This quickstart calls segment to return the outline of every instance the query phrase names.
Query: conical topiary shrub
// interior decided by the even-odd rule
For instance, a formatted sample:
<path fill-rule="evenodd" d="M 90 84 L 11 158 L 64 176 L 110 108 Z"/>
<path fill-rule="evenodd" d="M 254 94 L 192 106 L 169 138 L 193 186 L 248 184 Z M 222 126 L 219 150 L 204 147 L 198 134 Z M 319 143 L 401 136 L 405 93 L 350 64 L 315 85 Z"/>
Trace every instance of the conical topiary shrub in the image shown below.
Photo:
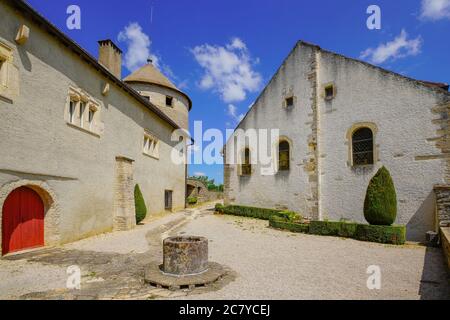
<path fill-rule="evenodd" d="M 135 204 L 136 222 L 138 224 L 145 219 L 147 212 L 147 208 L 145 202 L 145 201 L 141 192 L 139 185 L 136 185 L 134 191 Z"/>
<path fill-rule="evenodd" d="M 395 222 L 397 213 L 397 201 L 395 187 L 389 171 L 383 166 L 372 179 L 370 182 L 368 187 L 364 204 L 364 215 L 366 220 L 372 225 L 385 225 L 390 226 Z"/>

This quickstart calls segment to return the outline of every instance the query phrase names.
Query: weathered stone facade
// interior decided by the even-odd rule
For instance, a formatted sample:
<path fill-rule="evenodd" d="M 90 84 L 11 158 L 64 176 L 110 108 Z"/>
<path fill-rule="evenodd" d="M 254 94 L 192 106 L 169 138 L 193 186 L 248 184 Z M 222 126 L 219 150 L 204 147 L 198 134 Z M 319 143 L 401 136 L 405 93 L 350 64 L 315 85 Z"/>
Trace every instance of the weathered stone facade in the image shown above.
<path fill-rule="evenodd" d="M 183 209 L 185 205 L 186 165 L 171 162 L 171 154 L 180 141 L 172 141 L 172 131 L 182 128 L 176 122 L 188 123 L 189 99 L 180 93 L 186 104 L 184 111 L 173 120 L 162 110 L 165 106 L 156 106 L 119 78 L 120 69 L 119 52 L 110 41 L 102 42 L 101 51 L 107 58 L 101 64 L 22 1 L 0 1 L 0 61 L 7 54 L 7 68 L 6 87 L 0 86 L 0 149 L 4 151 L 0 157 L 0 198 L 2 202 L 11 190 L 11 186 L 27 186 L 37 190 L 46 204 L 45 229 L 46 245 L 69 242 L 116 229 L 130 229 L 134 224 L 133 184 L 139 184 L 147 206 L 149 215 L 165 212 L 165 189 L 173 192 L 173 210 Z M 157 157 L 151 157 L 144 150 L 144 139 L 149 131 L 154 138 L 158 148 Z M 29 29 L 29 39 L 18 44 L 15 40 L 18 30 L 25 24 Z M 124 161 L 122 170 L 117 170 L 117 156 L 134 162 L 130 168 Z"/>
<path fill-rule="evenodd" d="M 190 198 L 197 198 L 198 202 L 198 203 L 202 203 L 219 200 L 223 199 L 224 194 L 221 192 L 209 191 L 206 185 L 202 182 L 195 179 L 188 179 L 187 182 L 187 199 Z"/>
<path fill-rule="evenodd" d="M 436 221 L 438 227 L 450 227 L 450 185 L 437 185 L 434 189 L 436 196 Z"/>
<path fill-rule="evenodd" d="M 398 214 L 396 223 L 407 225 L 408 239 L 423 240 L 427 231 L 435 230 L 435 206 L 433 186 L 447 182 L 449 176 L 448 115 L 449 92 L 436 86 L 402 76 L 375 66 L 328 51 L 304 42 L 298 42 L 237 129 L 280 129 L 280 136 L 289 138 L 292 142 L 290 148 L 290 171 L 277 171 L 275 175 L 261 175 L 259 163 L 252 165 L 252 176 L 240 177 L 237 164 L 227 163 L 224 168 L 225 194 L 226 202 L 251 206 L 293 210 L 315 219 L 339 220 L 343 218 L 359 222 L 365 222 L 363 211 L 364 198 L 369 181 L 381 166 L 386 166 L 392 175 L 396 188 L 398 200 Z M 353 165 L 352 138 L 354 132 L 361 128 L 369 128 L 373 135 L 373 165 Z M 293 106 L 287 109 L 283 103 L 287 95 L 295 97 Z M 229 140 L 225 149 L 232 148 Z M 326 88 L 333 89 L 326 93 Z"/>

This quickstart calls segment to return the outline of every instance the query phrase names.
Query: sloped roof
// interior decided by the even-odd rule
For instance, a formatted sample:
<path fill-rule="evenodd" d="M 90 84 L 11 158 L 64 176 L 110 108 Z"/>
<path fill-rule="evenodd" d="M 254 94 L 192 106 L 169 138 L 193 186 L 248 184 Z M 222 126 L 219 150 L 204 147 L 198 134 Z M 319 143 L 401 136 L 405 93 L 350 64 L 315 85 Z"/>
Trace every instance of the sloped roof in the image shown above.
<path fill-rule="evenodd" d="M 9 5 L 19 10 L 21 14 L 29 18 L 39 26 L 64 44 L 69 49 L 76 53 L 79 57 L 99 71 L 104 76 L 123 89 L 134 98 L 146 107 L 164 121 L 174 128 L 179 129 L 179 125 L 158 108 L 142 96 L 132 88 L 114 75 L 105 67 L 98 62 L 97 59 L 92 56 L 84 49 L 55 26 L 34 9 L 26 2 L 22 0 L 5 0 Z M 186 96 L 192 106 L 190 98 L 186 94 L 182 93 Z"/>
<path fill-rule="evenodd" d="M 178 90 L 174 84 L 155 67 L 152 63 L 148 63 L 125 78 L 123 81 L 128 82 L 140 82 L 160 85 L 166 87 L 176 90 Z"/>
<path fill-rule="evenodd" d="M 186 97 L 189 103 L 189 111 L 192 107 L 192 102 L 190 98 L 186 94 L 180 90 L 165 76 L 150 62 L 131 74 L 122 80 L 126 83 L 145 83 L 160 86 L 171 89 L 177 92 Z"/>

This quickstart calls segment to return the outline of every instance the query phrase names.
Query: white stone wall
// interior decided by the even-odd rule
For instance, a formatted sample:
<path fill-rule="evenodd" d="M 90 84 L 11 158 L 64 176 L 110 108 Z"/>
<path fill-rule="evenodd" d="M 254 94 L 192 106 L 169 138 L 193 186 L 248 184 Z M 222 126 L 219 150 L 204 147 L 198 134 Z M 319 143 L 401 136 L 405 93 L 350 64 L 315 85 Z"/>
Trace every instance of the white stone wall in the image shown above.
<path fill-rule="evenodd" d="M 301 212 L 307 215 L 311 214 L 311 201 L 312 197 L 309 180 L 309 173 L 304 163 L 311 155 L 307 137 L 311 136 L 312 112 L 310 100 L 313 91 L 307 76 L 310 71 L 310 63 L 314 53 L 310 47 L 295 49 L 276 74 L 239 127 L 245 130 L 249 128 L 280 129 L 280 135 L 292 139 L 291 154 L 291 170 L 287 172 L 280 172 L 273 176 L 261 176 L 259 164 L 254 166 L 254 173 L 249 177 L 238 177 L 237 165 L 230 166 L 229 183 L 225 185 L 227 201 L 238 204 L 260 207 L 277 208 L 284 208 Z M 289 110 L 283 107 L 284 98 L 292 93 L 296 98 L 295 106 Z"/>
<path fill-rule="evenodd" d="M 320 119 L 319 124 L 321 134 L 319 142 L 320 150 L 320 214 L 322 218 L 337 220 L 343 217 L 364 223 L 363 204 L 368 183 L 383 164 L 391 173 L 396 187 L 398 202 L 398 214 L 396 223 L 408 225 L 408 239 L 423 240 L 426 231 L 434 230 L 434 200 L 433 185 L 445 182 L 445 161 L 440 159 L 417 160 L 417 157 L 441 154 L 441 150 L 437 148 L 433 138 L 438 136 L 437 131 L 440 127 L 432 121 L 438 117 L 431 110 L 445 97 L 422 85 L 371 66 L 330 53 L 322 52 L 319 71 L 319 84 L 332 82 L 336 85 L 337 93 L 335 98 L 329 102 L 319 98 Z M 347 139 L 347 133 L 354 123 L 373 122 L 378 130 L 375 139 L 379 154 L 375 165 L 364 168 L 352 168 L 349 159 L 349 147 Z"/>
<path fill-rule="evenodd" d="M 0 187 L 21 180 L 43 180 L 56 195 L 60 213 L 59 232 L 61 242 L 68 242 L 95 234 L 112 230 L 115 169 L 115 160 L 118 155 L 134 160 L 134 181 L 139 183 L 150 214 L 164 212 L 164 190 L 173 190 L 174 210 L 184 208 L 185 200 L 185 165 L 174 165 L 169 158 L 175 144 L 170 139 L 173 128 L 163 121 L 125 92 L 111 83 L 111 89 L 107 97 L 101 94 L 106 80 L 101 74 L 36 25 L 20 16 L 3 3 L 0 3 L 1 18 L 0 23 L 0 39 L 13 49 L 15 66 L 19 72 L 20 94 L 11 101 L 0 99 Z M 81 88 L 101 104 L 101 118 L 104 128 L 100 136 L 95 136 L 70 126 L 66 123 L 64 114 L 70 85 Z M 144 130 L 150 130 L 160 141 L 160 156 L 159 161 L 142 153 Z M 23 46 L 17 46 L 14 40 L 18 27 L 25 22 L 30 28 L 30 39 Z"/>
<path fill-rule="evenodd" d="M 446 127 L 431 110 L 449 98 L 449 94 L 437 89 L 431 89 L 415 82 L 363 63 L 321 50 L 313 46 L 300 43 L 291 53 L 241 124 L 239 128 L 280 128 L 280 133 L 293 141 L 290 172 L 269 176 L 261 176 L 257 167 L 251 177 L 238 177 L 237 166 L 225 166 L 225 200 L 229 203 L 271 208 L 287 208 L 315 218 L 315 204 L 314 185 L 318 183 L 318 209 L 317 218 L 334 220 L 349 219 L 364 223 L 363 206 L 366 190 L 370 180 L 383 164 L 391 173 L 396 186 L 398 201 L 398 214 L 397 223 L 407 225 L 409 239 L 422 240 L 426 231 L 434 229 L 434 202 L 433 185 L 445 182 L 447 161 L 436 144 Z M 378 155 L 375 165 L 362 168 L 353 168 L 350 162 L 348 132 L 356 123 L 369 123 L 377 128 L 375 140 Z M 298 102 L 290 112 L 282 108 L 283 91 L 292 87 Z M 336 96 L 330 101 L 325 101 L 323 94 L 324 85 L 332 83 L 336 86 Z M 318 129 L 317 144 L 312 141 L 314 137 L 314 120 Z M 315 103 L 318 111 L 315 118 L 314 107 Z M 311 86 L 315 82 L 317 93 Z M 314 64 L 314 49 L 317 54 Z M 314 175 L 314 167 L 318 168 Z"/>

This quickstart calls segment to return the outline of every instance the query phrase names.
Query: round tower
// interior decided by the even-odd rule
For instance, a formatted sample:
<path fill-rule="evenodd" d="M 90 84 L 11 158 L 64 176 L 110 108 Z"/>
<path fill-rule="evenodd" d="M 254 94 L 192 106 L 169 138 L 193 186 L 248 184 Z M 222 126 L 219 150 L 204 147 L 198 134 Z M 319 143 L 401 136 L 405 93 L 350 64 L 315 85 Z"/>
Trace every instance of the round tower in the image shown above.
<path fill-rule="evenodd" d="M 149 99 L 150 102 L 157 107 L 182 128 L 188 130 L 189 125 L 188 114 L 192 107 L 192 101 L 185 93 L 180 90 L 166 77 L 152 64 L 150 59 L 147 64 L 125 78 L 124 81 L 143 96 Z"/>

